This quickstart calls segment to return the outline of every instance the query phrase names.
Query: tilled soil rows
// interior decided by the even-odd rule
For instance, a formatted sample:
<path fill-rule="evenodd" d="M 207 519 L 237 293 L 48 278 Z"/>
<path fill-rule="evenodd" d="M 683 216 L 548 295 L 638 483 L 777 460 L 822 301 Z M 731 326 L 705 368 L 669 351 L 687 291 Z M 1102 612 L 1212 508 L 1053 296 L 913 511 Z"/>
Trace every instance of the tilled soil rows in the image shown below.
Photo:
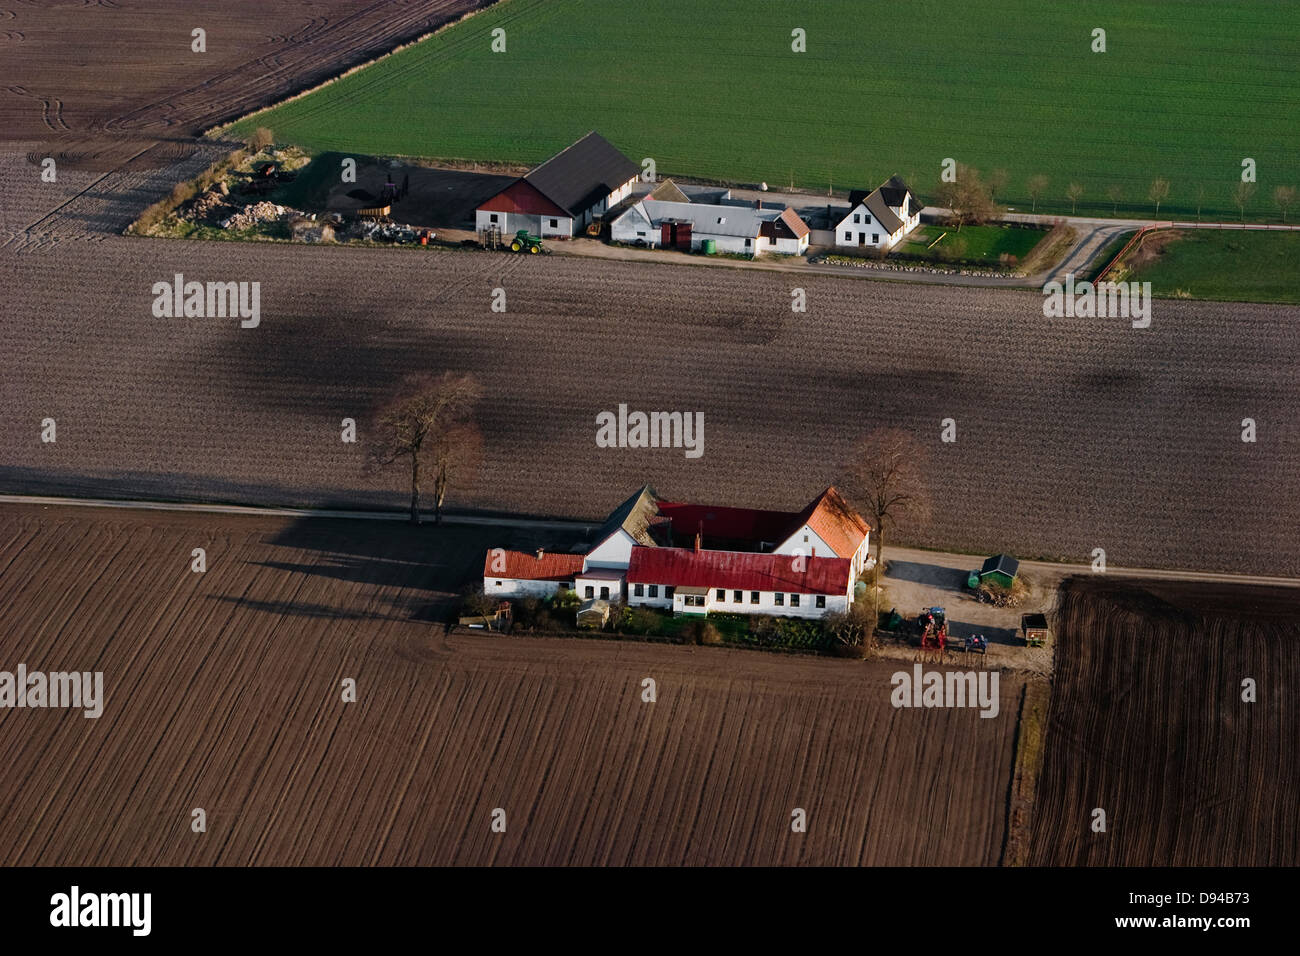
<path fill-rule="evenodd" d="M 1293 740 L 1300 707 L 1295 691 L 1300 675 L 1300 596 L 1291 590 L 1174 584 L 1153 585 L 1088 577 L 1065 582 L 1057 622 L 1057 661 L 1046 734 L 1046 759 L 1035 805 L 1030 862 L 1035 865 L 1142 866 L 1294 866 L 1300 859 L 1300 755 Z M 1105 812 L 1105 832 L 1094 830 L 1097 809 Z M 1255 702 L 1243 701 L 1247 680 L 1253 681 Z"/>
<path fill-rule="evenodd" d="M 373 0 L 283 0 L 224 0 L 220 3 L 173 0 L 117 0 L 111 3 L 55 3 L 38 5 L 11 0 L 0 5 L 0 40 L 4 50 L 0 104 L 0 135 L 7 139 L 50 138 L 43 155 L 57 155 L 73 164 L 91 164 L 103 170 L 116 167 L 117 152 L 110 137 L 118 135 L 189 136 L 318 83 L 487 4 L 490 0 L 402 0 L 396 3 Z M 206 53 L 192 51 L 192 30 L 206 30 Z"/>
<path fill-rule="evenodd" d="M 781 656 L 739 650 L 516 636 L 448 637 L 438 623 L 450 592 L 480 564 L 488 540 L 526 548 L 529 542 L 492 529 L 410 528 L 397 523 L 153 514 L 1 506 L 0 511 L 0 661 L 5 669 L 103 671 L 103 716 L 53 709 L 0 709 L 0 865 L 595 864 L 995 864 L 1002 847 L 1020 680 L 1003 674 L 997 717 L 983 719 L 975 709 L 894 709 L 889 701 L 892 664 Z M 341 702 L 342 681 L 356 679 L 357 703 Z M 192 572 L 192 549 L 206 548 L 207 571 Z M 206 833 L 191 829 L 195 807 L 206 811 Z M 642 702 L 644 679 L 653 678 L 658 700 Z M 807 832 L 793 831 L 794 810 L 806 811 Z M 505 833 L 490 828 L 497 809 L 505 811 Z"/>
<path fill-rule="evenodd" d="M 1133 329 L 1127 319 L 1047 319 L 1037 293 L 873 282 L 859 279 L 501 253 L 104 238 L 92 245 L 60 238 L 57 232 L 34 245 L 0 247 L 0 279 L 8 291 L 0 365 L 0 490 L 289 504 L 402 506 L 401 470 L 374 479 L 363 473 L 367 421 L 375 405 L 411 371 L 473 371 L 485 386 L 477 416 L 486 442 L 482 468 L 450 493 L 449 506 L 597 520 L 644 482 L 670 498 L 780 509 L 795 508 L 841 476 L 857 442 L 877 426 L 903 427 L 927 449 L 932 520 L 893 539 L 928 547 L 1087 562 L 1102 548 L 1109 565 L 1183 567 L 1280 575 L 1300 575 L 1300 544 L 1293 532 L 1300 488 L 1300 381 L 1290 357 L 1300 342 L 1300 308 L 1159 300 L 1149 329 Z M 596 416 L 624 404 L 631 410 L 701 412 L 705 419 L 703 456 L 688 459 L 683 448 L 598 448 Z M 246 330 L 232 318 L 155 318 L 153 284 L 185 280 L 260 282 L 260 325 Z M 361 424 L 361 443 L 339 441 L 345 416 Z M 57 443 L 41 442 L 41 421 L 57 419 Z M 807 292 L 807 312 L 791 312 L 795 286 Z M 1245 418 L 1255 420 L 1256 442 L 1241 441 Z M 956 443 L 940 441 L 948 417 L 956 423 Z M 506 312 L 493 311 L 494 289 L 504 290 Z"/>

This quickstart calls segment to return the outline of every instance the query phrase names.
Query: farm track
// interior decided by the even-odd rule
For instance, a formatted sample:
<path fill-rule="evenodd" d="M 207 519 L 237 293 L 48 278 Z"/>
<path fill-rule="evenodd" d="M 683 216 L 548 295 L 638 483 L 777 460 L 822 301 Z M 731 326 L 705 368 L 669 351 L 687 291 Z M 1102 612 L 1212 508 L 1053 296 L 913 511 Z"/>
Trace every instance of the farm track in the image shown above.
<path fill-rule="evenodd" d="M 993 864 L 1001 847 L 1019 681 L 1004 674 L 1000 717 L 986 721 L 974 711 L 896 710 L 889 705 L 889 666 L 740 651 L 577 640 L 446 636 L 427 622 L 478 561 L 492 530 L 398 528 L 366 522 L 168 515 L 128 516 L 0 505 L 0 604 L 7 610 L 0 659 L 39 668 L 103 670 L 106 711 L 98 720 L 54 710 L 1 710 L 0 865 L 597 864 Z M 795 836 L 788 825 L 795 806 L 808 811 L 809 832 Z M 359 702 L 339 703 L 340 680 L 356 677 Z M 207 573 L 189 571 L 191 548 L 208 548 Z M 507 810 L 507 833 L 490 832 L 490 814 L 497 806 Z M 641 679 L 657 680 L 658 703 L 640 702 Z M 190 831 L 192 808 L 207 810 L 208 833 Z"/>
<path fill-rule="evenodd" d="M 1057 624 L 1057 662 L 1048 720 L 1046 761 L 1038 789 L 1029 862 L 1033 865 L 1128 866 L 1294 866 L 1300 859 L 1300 759 L 1292 742 L 1300 707 L 1294 692 L 1300 669 L 1300 603 L 1293 591 L 1123 582 L 1080 577 L 1065 584 Z M 1253 704 L 1242 701 L 1243 679 L 1255 680 L 1259 697 Z M 1107 812 L 1106 833 L 1092 832 L 1095 808 Z"/>

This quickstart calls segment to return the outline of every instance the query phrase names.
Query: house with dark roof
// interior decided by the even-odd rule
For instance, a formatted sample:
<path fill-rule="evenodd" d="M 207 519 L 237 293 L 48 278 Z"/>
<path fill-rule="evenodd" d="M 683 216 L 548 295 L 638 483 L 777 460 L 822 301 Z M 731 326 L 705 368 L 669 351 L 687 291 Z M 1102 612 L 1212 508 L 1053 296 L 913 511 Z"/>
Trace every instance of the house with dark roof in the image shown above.
<path fill-rule="evenodd" d="M 617 506 L 595 532 L 584 555 L 532 556 L 492 549 L 485 560 L 484 592 L 494 596 L 550 594 L 571 587 L 583 600 L 604 600 L 671 609 L 679 613 L 706 613 L 710 610 L 812 617 L 847 608 L 861 573 L 869 567 L 869 526 L 833 487 L 827 488 L 798 513 L 662 501 L 648 484 Z"/>
<path fill-rule="evenodd" d="M 478 206 L 476 210 L 476 227 L 480 232 L 495 229 L 506 237 L 523 228 L 544 238 L 571 238 L 597 217 L 629 196 L 641 172 L 640 167 L 597 133 L 591 132 L 535 168 Z"/>
<path fill-rule="evenodd" d="M 919 225 L 922 204 L 900 177 L 894 176 L 872 191 L 856 190 L 850 192 L 850 210 L 834 225 L 835 245 L 841 247 L 889 249 Z"/>

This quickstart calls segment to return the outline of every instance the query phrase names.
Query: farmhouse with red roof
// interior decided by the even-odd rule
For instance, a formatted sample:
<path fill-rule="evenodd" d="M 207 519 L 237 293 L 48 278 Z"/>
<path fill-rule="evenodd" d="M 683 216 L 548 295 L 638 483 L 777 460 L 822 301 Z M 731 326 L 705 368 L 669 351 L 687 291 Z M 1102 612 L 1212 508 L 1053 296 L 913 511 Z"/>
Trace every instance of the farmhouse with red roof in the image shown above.
<path fill-rule="evenodd" d="M 601 600 L 671 609 L 678 613 L 707 614 L 710 610 L 810 617 L 848 608 L 861 573 L 869 567 L 869 524 L 830 486 L 798 513 L 661 501 L 647 485 L 616 507 L 594 536 L 584 554 L 552 555 L 490 550 L 484 564 L 484 593 L 493 596 L 541 596 L 572 588 L 585 600 Z"/>

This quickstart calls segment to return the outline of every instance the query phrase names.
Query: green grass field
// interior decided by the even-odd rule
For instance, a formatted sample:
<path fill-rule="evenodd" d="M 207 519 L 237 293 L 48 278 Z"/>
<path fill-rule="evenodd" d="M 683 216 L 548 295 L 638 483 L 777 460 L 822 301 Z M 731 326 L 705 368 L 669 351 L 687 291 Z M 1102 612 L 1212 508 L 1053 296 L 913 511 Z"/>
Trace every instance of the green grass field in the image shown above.
<path fill-rule="evenodd" d="M 1131 281 L 1151 281 L 1153 295 L 1227 301 L 1274 302 L 1300 304 L 1300 232 L 1239 232 L 1228 230 L 1182 231 L 1177 238 L 1164 245 L 1156 257 L 1123 276 Z M 1130 253 L 1125 262 L 1134 261 Z"/>
<path fill-rule="evenodd" d="M 951 251 L 959 241 L 963 258 L 996 264 L 1004 253 L 1022 261 L 1047 234 L 1045 229 L 1025 228 L 995 224 L 965 226 L 959 232 L 954 226 L 922 225 L 898 245 L 897 252 L 907 255 L 927 257 L 941 262 L 945 250 Z M 943 240 L 931 246 L 942 235 Z"/>
<path fill-rule="evenodd" d="M 323 89 L 243 120 L 235 134 L 268 125 L 279 140 L 318 150 L 532 163 L 596 128 L 636 161 L 653 157 L 661 174 L 843 191 L 902 174 L 923 194 L 931 193 L 945 158 L 1008 175 L 1000 200 L 1028 209 L 1027 179 L 1041 173 L 1051 180 L 1038 211 L 1068 214 L 1067 186 L 1074 180 L 1086 188 L 1078 214 L 1112 215 L 1111 187 L 1121 189 L 1120 215 L 1149 216 L 1148 188 L 1157 176 L 1172 184 L 1160 215 L 1221 217 L 1240 218 L 1232 197 L 1246 157 L 1256 160 L 1259 183 L 1246 215 L 1275 219 L 1274 187 L 1300 185 L 1300 19 L 1292 0 L 1124 0 L 1030 3 L 1019 0 L 905 0 L 884 6 L 853 0 L 821 0 L 806 4 L 764 0 L 503 0 L 496 6 Z M 1105 28 L 1107 52 L 1092 53 L 1092 30 Z M 492 30 L 506 30 L 506 52 L 491 52 Z M 795 27 L 806 31 L 806 53 L 790 50 Z"/>

